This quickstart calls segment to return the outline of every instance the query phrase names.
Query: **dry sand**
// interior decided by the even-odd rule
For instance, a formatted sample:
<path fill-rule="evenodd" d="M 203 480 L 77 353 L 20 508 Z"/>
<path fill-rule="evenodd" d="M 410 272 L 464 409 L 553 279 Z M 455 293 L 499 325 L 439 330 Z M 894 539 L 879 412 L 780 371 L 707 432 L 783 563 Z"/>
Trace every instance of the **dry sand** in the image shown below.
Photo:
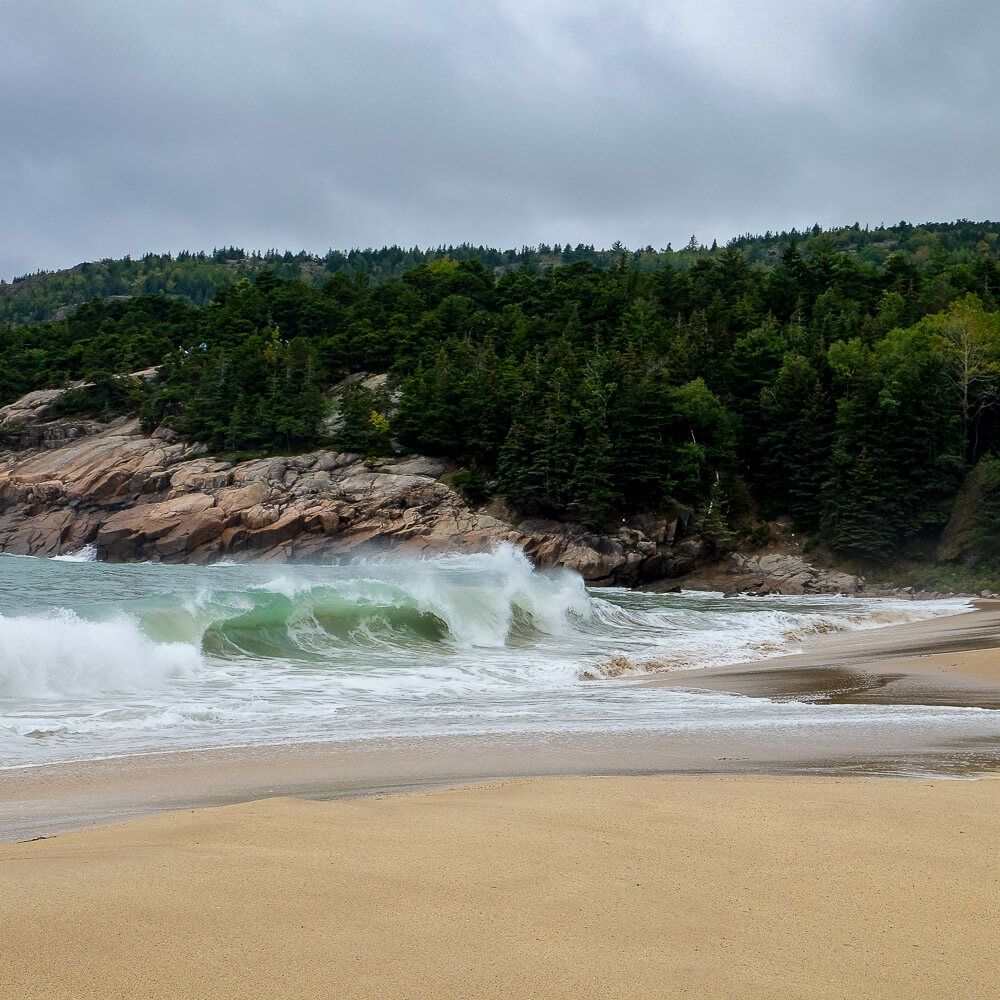
<path fill-rule="evenodd" d="M 863 998 L 995 998 L 1000 980 L 1000 780 L 676 777 L 539 779 L 388 798 L 321 803 L 283 799 L 177 813 L 0 848 L 2 994 L 12 1000 L 108 998 L 532 997 Z"/>

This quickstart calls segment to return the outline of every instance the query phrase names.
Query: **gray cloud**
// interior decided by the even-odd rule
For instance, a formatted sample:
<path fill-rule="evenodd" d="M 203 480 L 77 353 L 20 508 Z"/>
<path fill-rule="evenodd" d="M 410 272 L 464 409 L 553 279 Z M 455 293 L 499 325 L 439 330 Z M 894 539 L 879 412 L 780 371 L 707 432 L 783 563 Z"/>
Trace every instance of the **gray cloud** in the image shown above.
<path fill-rule="evenodd" d="M 694 231 L 704 240 L 797 225 L 998 216 L 991 167 L 1000 146 L 1000 118 L 992 107 L 1000 82 L 1000 20 L 989 0 L 955 0 L 947 5 L 921 0 L 790 0 L 677 2 L 578 0 L 402 3 L 383 0 L 350 5 L 322 0 L 169 2 L 155 6 L 110 0 L 32 5 L 0 0 L 0 89 L 5 99 L 0 125 L 1 276 L 147 250 L 237 246 L 317 249 L 395 243 L 429 245 L 466 240 L 508 246 L 543 241 L 678 245 Z"/>

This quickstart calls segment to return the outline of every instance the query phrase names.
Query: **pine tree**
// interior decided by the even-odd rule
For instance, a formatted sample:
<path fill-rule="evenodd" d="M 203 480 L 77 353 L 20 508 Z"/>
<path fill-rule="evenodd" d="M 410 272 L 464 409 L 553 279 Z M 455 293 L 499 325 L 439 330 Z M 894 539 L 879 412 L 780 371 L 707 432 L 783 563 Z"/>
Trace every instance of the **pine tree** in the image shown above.
<path fill-rule="evenodd" d="M 755 480 L 759 496 L 769 502 L 776 511 L 788 511 L 802 527 L 815 527 L 820 517 L 820 491 L 825 478 L 830 455 L 833 416 L 827 395 L 816 371 L 807 359 L 790 351 L 785 357 L 783 365 L 771 385 L 761 390 L 760 399 L 762 430 L 758 451 L 759 459 L 755 465 L 760 471 Z"/>
<path fill-rule="evenodd" d="M 614 467 L 611 442 L 607 428 L 607 396 L 614 386 L 604 385 L 592 373 L 583 380 L 575 403 L 576 417 L 576 433 L 579 444 L 568 486 L 569 508 L 578 512 L 587 523 L 598 526 L 609 520 L 619 498 L 613 479 Z"/>

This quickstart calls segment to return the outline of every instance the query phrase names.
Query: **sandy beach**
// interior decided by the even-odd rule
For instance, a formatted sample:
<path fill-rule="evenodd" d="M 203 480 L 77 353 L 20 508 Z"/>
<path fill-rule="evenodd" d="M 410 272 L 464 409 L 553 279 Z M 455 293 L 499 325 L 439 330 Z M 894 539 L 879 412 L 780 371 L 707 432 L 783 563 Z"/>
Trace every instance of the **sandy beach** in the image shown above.
<path fill-rule="evenodd" d="M 1000 976 L 996 929 L 1000 914 L 1000 780 L 916 781 L 870 779 L 664 777 L 519 781 L 382 799 L 322 803 L 285 799 L 177 813 L 0 849 L 5 993 L 12 998 L 206 997 L 899 997 L 989 997 Z"/>
<path fill-rule="evenodd" d="M 13 998 L 156 997 L 951 997 L 986 998 L 1000 980 L 996 927 L 1000 921 L 1000 778 L 995 777 L 1000 747 L 897 742 L 770 744 L 765 734 L 742 733 L 730 741 L 634 734 L 299 746 L 168 754 L 0 771 L 0 953 L 6 957 L 5 994 Z M 852 701 L 874 700 L 993 707 L 1000 691 L 999 612 L 983 605 L 974 613 L 847 636 L 823 636 L 803 654 L 745 666 L 669 674 L 649 681 L 760 696 Z M 565 775 L 494 781 L 510 775 Z"/>

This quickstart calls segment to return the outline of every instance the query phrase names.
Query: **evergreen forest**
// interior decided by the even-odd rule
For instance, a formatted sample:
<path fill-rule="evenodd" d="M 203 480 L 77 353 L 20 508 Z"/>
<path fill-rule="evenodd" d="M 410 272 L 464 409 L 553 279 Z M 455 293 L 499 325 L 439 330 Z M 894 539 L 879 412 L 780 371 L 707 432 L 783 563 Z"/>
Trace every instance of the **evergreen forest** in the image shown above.
<path fill-rule="evenodd" d="M 0 285 L 0 406 L 33 389 L 85 381 L 61 400 L 62 412 L 101 416 L 136 412 L 149 428 L 163 424 L 225 456 L 244 456 L 332 447 L 377 458 L 405 451 L 447 457 L 456 463 L 455 481 L 474 502 L 500 494 L 521 512 L 605 527 L 637 513 L 681 506 L 699 510 L 706 530 L 721 540 L 747 532 L 755 522 L 783 516 L 836 553 L 877 563 L 940 541 L 943 529 L 955 556 L 1000 568 L 1000 524 L 991 514 L 1000 502 L 1000 225 L 961 223 L 873 230 L 855 228 L 739 238 L 723 248 L 691 242 L 679 251 L 543 247 L 504 252 L 466 246 L 421 252 L 393 248 L 327 255 L 248 255 L 239 250 L 88 265 Z M 128 379 L 127 374 L 158 365 L 152 379 Z M 362 383 L 356 374 L 389 373 L 386 381 Z"/>

